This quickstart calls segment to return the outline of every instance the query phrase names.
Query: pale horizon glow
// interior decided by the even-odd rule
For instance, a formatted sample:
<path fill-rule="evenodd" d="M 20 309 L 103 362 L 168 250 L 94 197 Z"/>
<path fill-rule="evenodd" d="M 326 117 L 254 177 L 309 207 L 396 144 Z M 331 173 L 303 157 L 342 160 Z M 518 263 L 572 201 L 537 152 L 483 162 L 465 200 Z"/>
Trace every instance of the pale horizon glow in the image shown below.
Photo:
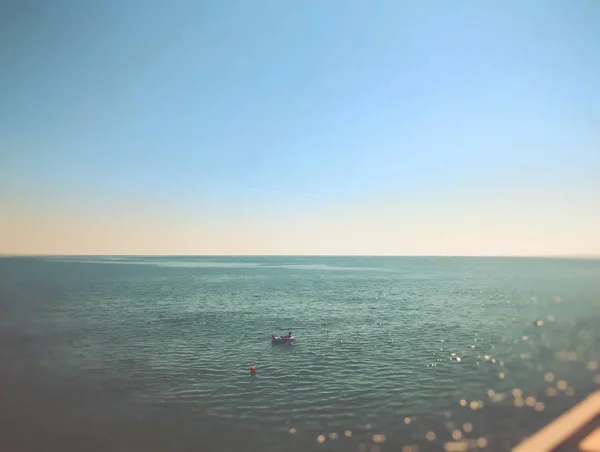
<path fill-rule="evenodd" d="M 176 8 L 158 2 L 136 5 L 111 0 L 87 5 L 61 0 L 50 3 L 9 2 L 0 18 L 2 100 L 0 104 L 0 255 L 175 255 L 600 256 L 600 6 L 600 2 L 506 2 L 491 4 L 433 1 L 411 4 L 396 1 L 292 4 L 283 2 L 179 2 Z"/>

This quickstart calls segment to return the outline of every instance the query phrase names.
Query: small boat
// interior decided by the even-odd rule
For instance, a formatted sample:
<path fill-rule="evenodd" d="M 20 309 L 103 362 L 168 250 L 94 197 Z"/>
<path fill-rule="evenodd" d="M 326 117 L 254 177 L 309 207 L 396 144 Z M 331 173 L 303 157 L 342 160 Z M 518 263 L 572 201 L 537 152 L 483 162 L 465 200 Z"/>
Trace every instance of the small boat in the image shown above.
<path fill-rule="evenodd" d="M 272 338 L 272 343 L 276 344 L 291 343 L 295 342 L 297 340 L 293 336 L 288 338 L 286 337 L 280 336 L 278 337 L 273 335 Z"/>

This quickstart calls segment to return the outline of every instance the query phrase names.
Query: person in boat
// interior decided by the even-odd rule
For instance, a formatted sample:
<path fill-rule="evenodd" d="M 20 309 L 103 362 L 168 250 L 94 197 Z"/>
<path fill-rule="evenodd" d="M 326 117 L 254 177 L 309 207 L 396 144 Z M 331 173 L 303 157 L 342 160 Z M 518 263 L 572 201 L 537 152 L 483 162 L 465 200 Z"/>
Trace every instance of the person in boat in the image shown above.
<path fill-rule="evenodd" d="M 279 336 L 283 339 L 290 339 L 292 337 L 292 333 L 290 332 L 286 335 Z M 274 339 L 279 339 L 274 335 L 272 335 L 273 340 Z"/>

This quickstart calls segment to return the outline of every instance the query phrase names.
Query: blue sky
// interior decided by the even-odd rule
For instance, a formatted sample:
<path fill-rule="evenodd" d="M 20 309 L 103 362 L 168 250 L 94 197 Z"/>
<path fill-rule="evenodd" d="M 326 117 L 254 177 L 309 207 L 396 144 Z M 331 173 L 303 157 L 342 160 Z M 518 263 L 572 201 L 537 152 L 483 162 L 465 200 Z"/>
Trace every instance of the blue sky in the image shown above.
<path fill-rule="evenodd" d="M 230 221 L 241 225 L 250 215 L 257 230 L 273 228 L 273 218 L 290 225 L 303 215 L 322 225 L 348 211 L 382 220 L 392 206 L 397 219 L 408 217 L 407 205 L 418 205 L 420 211 L 459 210 L 473 213 L 481 206 L 470 198 L 476 193 L 485 205 L 503 204 L 502 218 L 549 208 L 573 218 L 539 247 L 541 253 L 562 237 L 576 234 L 582 221 L 600 229 L 600 149 L 600 4 L 596 1 L 377 1 L 288 2 L 276 1 L 145 2 L 108 0 L 103 2 L 66 1 L 40 2 L 10 0 L 0 7 L 0 200 L 5 211 L 34 224 L 70 222 L 76 214 L 96 216 L 118 204 L 123 211 L 165 210 L 155 221 L 219 226 Z M 600 243 L 591 236 L 571 251 L 600 253 Z M 264 253 L 288 253 L 284 238 L 275 245 L 265 244 Z M 390 244 L 390 253 L 404 254 L 403 246 Z M 511 251 L 518 254 L 523 239 L 516 240 Z M 204 247 L 195 244 L 189 252 L 202 254 Z M 347 239 L 353 244 L 365 237 L 359 234 Z M 328 225 L 320 234 L 335 234 Z M 331 252 L 345 251 L 343 242 Z M 314 253 L 327 251 L 314 244 Z"/>

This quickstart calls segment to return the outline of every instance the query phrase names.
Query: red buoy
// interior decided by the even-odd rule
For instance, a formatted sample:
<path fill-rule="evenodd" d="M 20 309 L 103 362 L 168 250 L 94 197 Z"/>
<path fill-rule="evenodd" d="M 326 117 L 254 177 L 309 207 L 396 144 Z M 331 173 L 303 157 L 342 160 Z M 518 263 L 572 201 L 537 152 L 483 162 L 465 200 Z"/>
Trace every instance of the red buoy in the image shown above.
<path fill-rule="evenodd" d="M 250 368 L 250 372 L 251 374 L 255 374 L 256 369 L 255 366 L 251 366 Z"/>

